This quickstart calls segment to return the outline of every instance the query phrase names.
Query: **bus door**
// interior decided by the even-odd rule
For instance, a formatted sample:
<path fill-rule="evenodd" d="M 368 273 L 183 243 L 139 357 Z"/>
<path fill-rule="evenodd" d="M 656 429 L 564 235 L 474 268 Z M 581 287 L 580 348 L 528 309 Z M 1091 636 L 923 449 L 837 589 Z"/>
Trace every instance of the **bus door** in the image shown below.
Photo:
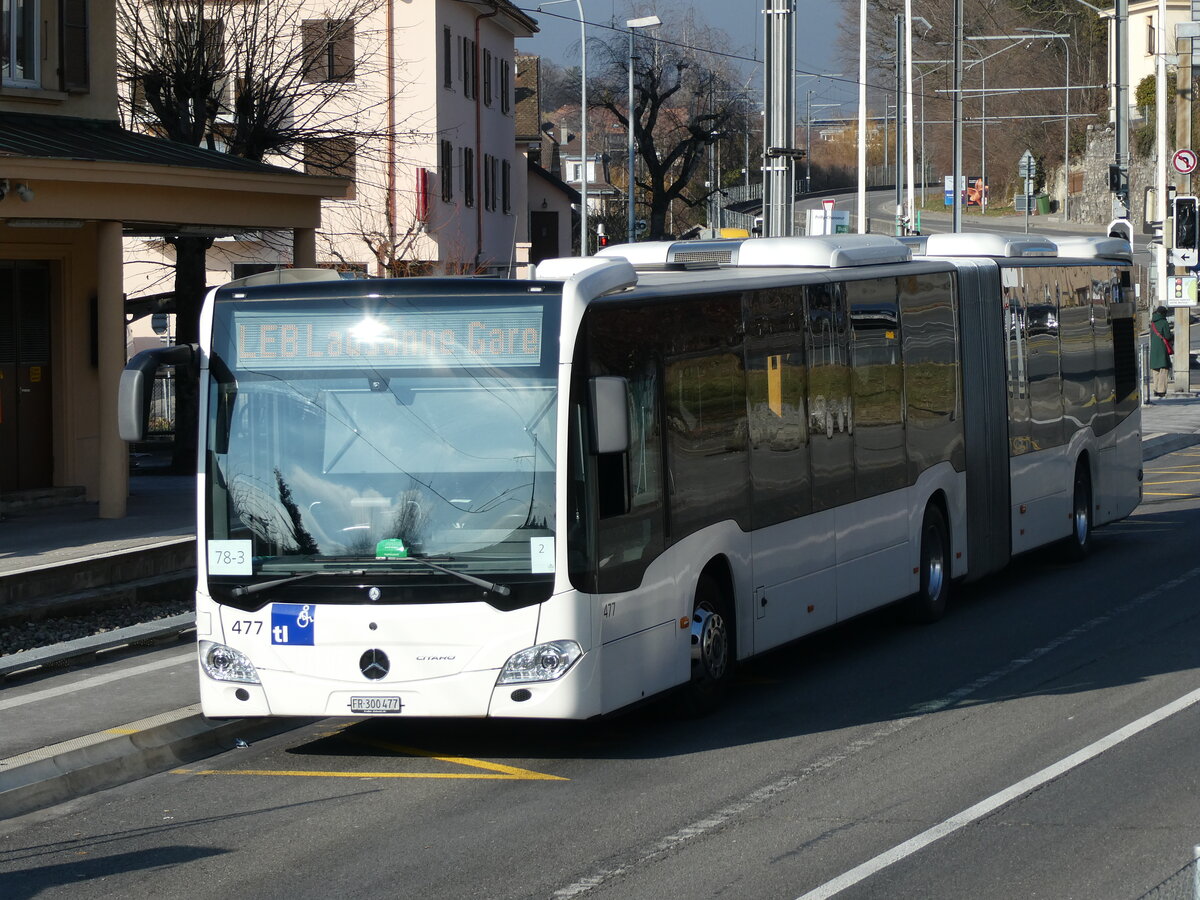
<path fill-rule="evenodd" d="M 806 363 L 804 287 L 791 286 L 748 292 L 744 299 L 747 403 L 751 489 L 751 535 L 754 571 L 754 647 L 756 652 L 833 623 L 837 614 L 834 590 L 832 529 L 814 529 L 809 453 L 808 368 Z"/>
<path fill-rule="evenodd" d="M 50 338 L 50 287 L 49 264 L 45 262 L 0 262 L 0 461 L 0 492 L 48 487 L 53 481 L 53 451 Z"/>

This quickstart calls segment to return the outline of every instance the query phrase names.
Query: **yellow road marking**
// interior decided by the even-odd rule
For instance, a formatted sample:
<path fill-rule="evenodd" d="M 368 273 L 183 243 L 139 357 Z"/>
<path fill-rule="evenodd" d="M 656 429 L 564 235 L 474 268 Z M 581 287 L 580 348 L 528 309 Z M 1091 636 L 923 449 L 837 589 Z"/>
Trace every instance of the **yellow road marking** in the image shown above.
<path fill-rule="evenodd" d="M 507 777 L 526 778 L 545 780 L 569 780 L 558 776 L 547 775 L 515 767 L 470 758 L 445 756 L 419 749 L 376 740 L 347 735 L 343 735 L 348 741 L 405 755 L 425 758 L 500 773 Z"/>
<path fill-rule="evenodd" d="M 562 777 L 518 769 L 512 771 L 516 774 L 451 773 L 377 772 L 282 770 L 206 770 L 185 768 L 172 770 L 172 774 L 189 775 L 230 775 L 275 776 L 330 778 L 390 778 L 427 779 L 489 780 L 570 780 Z"/>
<path fill-rule="evenodd" d="M 1146 496 L 1180 497 L 1193 497 L 1198 495 L 1191 493 L 1156 492 L 1148 492 L 1144 492 Z"/>
<path fill-rule="evenodd" d="M 352 735 L 339 730 L 323 733 L 320 737 L 340 737 L 350 742 L 406 756 L 423 758 L 483 770 L 483 772 L 455 773 L 319 771 L 303 770 L 204 770 L 184 768 L 173 770 L 172 774 L 209 775 L 242 775 L 308 777 L 379 778 L 485 780 L 526 780 L 567 781 L 567 778 L 473 758 L 441 755 L 434 752 Z"/>
<path fill-rule="evenodd" d="M 1190 479 L 1171 480 L 1146 482 L 1146 486 L 1158 486 L 1170 484 L 1186 484 L 1197 483 L 1200 479 L 1194 478 Z"/>

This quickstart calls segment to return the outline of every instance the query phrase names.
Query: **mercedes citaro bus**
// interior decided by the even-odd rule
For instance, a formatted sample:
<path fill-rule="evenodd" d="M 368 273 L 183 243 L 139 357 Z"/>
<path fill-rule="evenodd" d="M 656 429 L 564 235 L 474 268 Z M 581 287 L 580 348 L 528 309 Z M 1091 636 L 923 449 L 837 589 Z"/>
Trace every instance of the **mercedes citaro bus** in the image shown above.
<path fill-rule="evenodd" d="M 596 258 L 546 260 L 531 280 L 444 278 L 235 282 L 211 291 L 203 308 L 200 346 L 146 351 L 122 375 L 121 436 L 140 437 L 152 373 L 161 362 L 194 362 L 200 385 L 197 629 L 202 708 L 208 716 L 422 716 L 587 718 L 678 687 L 680 702 L 702 708 L 718 700 L 738 661 L 884 605 L 901 602 L 918 621 L 942 615 L 952 583 L 992 573 L 1021 552 L 1053 543 L 1064 556 L 1083 557 L 1096 527 L 1129 514 L 1141 500 L 1139 400 L 1128 242 L 1115 239 L 951 234 L 911 240 L 865 235 L 636 244 L 608 248 Z"/>

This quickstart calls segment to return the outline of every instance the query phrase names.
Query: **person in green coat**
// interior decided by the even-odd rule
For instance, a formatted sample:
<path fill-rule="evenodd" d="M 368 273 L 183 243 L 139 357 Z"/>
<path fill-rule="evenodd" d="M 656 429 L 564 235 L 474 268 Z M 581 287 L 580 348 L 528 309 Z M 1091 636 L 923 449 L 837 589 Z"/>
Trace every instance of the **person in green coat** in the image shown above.
<path fill-rule="evenodd" d="M 1155 397 L 1165 397 L 1171 366 L 1171 357 L 1173 353 L 1173 326 L 1168 316 L 1168 310 L 1160 305 L 1154 311 L 1150 328 L 1150 366 L 1153 372 L 1152 389 Z"/>

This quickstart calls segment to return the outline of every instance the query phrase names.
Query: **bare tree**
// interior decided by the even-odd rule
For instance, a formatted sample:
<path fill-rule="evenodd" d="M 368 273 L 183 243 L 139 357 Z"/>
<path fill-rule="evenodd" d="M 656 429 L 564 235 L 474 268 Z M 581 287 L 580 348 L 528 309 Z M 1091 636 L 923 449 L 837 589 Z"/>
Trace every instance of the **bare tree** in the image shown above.
<path fill-rule="evenodd" d="M 660 239 L 668 233 L 668 219 L 673 202 L 680 201 L 688 208 L 700 207 L 716 188 L 706 185 L 702 170 L 708 160 L 708 150 L 725 135 L 742 126 L 741 115 L 745 108 L 735 74 L 720 59 L 691 48 L 698 45 L 721 46 L 713 35 L 699 39 L 690 20 L 691 41 L 676 43 L 659 34 L 652 47 L 646 37 L 638 36 L 643 49 L 634 59 L 634 96 L 632 117 L 640 170 L 635 185 L 643 194 L 647 206 L 648 240 Z M 589 44 L 601 59 L 600 74 L 589 87 L 589 101 L 611 113 L 624 129 L 629 126 L 627 76 L 629 62 L 627 38 L 621 34 L 608 43 Z"/>
<path fill-rule="evenodd" d="M 1069 123 L 1071 153 L 1081 152 L 1088 121 L 1106 121 L 1107 91 L 1102 87 L 1085 90 L 1079 88 L 1106 82 L 1107 40 L 1103 23 L 1094 12 L 1074 0 L 964 0 L 963 32 L 968 38 L 1028 34 L 1024 42 L 966 41 L 962 50 L 963 80 L 964 156 L 967 174 L 976 171 L 985 156 L 993 198 L 1007 195 L 1005 182 L 1016 183 L 1016 161 L 1027 147 L 1036 157 L 1057 163 L 1063 156 L 1063 93 L 1028 89 L 1064 85 L 1067 44 L 1070 48 L 1070 114 L 1096 114 L 1097 119 L 1074 119 Z M 915 65 L 915 76 L 927 75 L 914 83 L 914 103 L 918 111 L 924 98 L 926 119 L 943 124 L 931 128 L 930 161 L 938 171 L 949 174 L 952 164 L 950 130 L 953 44 L 953 3 L 949 0 L 920 0 L 913 9 L 933 26 L 913 28 L 913 59 L 933 61 Z M 896 76 L 895 17 L 904 13 L 903 0 L 871 0 L 867 20 L 868 104 L 874 116 L 883 117 L 885 103 L 895 101 Z M 860 30 L 859 0 L 840 0 L 844 10 L 839 45 L 847 72 L 857 71 Z M 1066 40 L 1047 40 L 1022 29 L 1070 35 Z M 980 126 L 986 106 L 986 148 Z M 988 93 L 983 95 L 985 73 Z"/>
<path fill-rule="evenodd" d="M 362 29 L 384 0 L 330 0 L 322 5 L 304 0 L 249 2 L 242 0 L 116 0 L 117 62 L 124 124 L 182 143 L 214 149 L 257 162 L 301 163 L 308 172 L 349 176 L 364 153 L 397 137 L 383 113 L 388 97 L 356 88 L 355 82 L 370 68 L 378 69 L 380 35 Z M 165 238 L 175 249 L 175 303 L 178 342 L 197 341 L 199 313 L 205 289 L 205 256 L 212 239 L 180 234 Z M 195 463 L 194 386 L 180 385 L 175 462 L 179 470 Z"/>

